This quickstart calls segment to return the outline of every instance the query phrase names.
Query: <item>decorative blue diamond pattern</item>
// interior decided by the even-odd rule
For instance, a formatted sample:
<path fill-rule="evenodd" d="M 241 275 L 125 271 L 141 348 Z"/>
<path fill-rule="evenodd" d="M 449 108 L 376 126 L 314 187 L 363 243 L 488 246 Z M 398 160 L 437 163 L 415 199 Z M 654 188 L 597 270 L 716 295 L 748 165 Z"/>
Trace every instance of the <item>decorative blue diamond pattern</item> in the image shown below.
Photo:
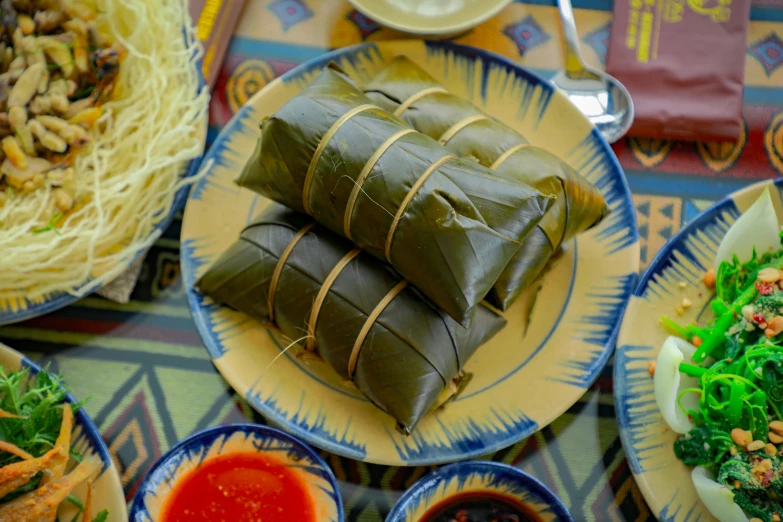
<path fill-rule="evenodd" d="M 609 23 L 589 33 L 584 37 L 583 41 L 591 47 L 595 51 L 601 62 L 605 64 L 610 38 L 610 25 Z"/>
<path fill-rule="evenodd" d="M 347 16 L 348 20 L 354 23 L 361 33 L 363 39 L 366 39 L 370 35 L 380 30 L 380 26 L 375 21 L 356 10 L 352 10 Z"/>
<path fill-rule="evenodd" d="M 748 50 L 748 54 L 755 58 L 762 66 L 768 76 L 775 72 L 783 62 L 783 41 L 775 32 L 771 32 L 767 37 L 760 40 L 750 46 Z"/>
<path fill-rule="evenodd" d="M 533 17 L 530 15 L 525 18 L 515 23 L 507 25 L 504 29 L 504 34 L 510 38 L 517 46 L 521 55 L 530 50 L 548 41 L 550 37 L 542 28 Z"/>
<path fill-rule="evenodd" d="M 303 0 L 276 0 L 268 5 L 268 9 L 275 14 L 282 24 L 284 32 L 297 24 L 313 17 L 314 13 Z"/>

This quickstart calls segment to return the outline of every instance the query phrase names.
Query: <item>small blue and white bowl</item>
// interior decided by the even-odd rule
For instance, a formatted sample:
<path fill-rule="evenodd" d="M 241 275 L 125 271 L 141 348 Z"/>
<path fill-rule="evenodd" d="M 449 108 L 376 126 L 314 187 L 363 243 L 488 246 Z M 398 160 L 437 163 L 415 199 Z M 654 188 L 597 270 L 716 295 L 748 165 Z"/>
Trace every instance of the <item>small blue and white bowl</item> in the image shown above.
<path fill-rule="evenodd" d="M 333 473 L 322 459 L 308 446 L 289 434 L 271 427 L 253 424 L 233 424 L 208 429 L 197 433 L 178 443 L 157 462 L 144 479 L 135 496 L 131 507 L 130 518 L 131 522 L 158 522 L 166 499 L 177 482 L 189 472 L 207 459 L 230 453 L 248 452 L 269 453 L 286 463 L 296 473 L 307 487 L 316 507 L 317 519 L 324 522 L 343 522 L 344 518 L 341 496 Z"/>
<path fill-rule="evenodd" d="M 539 480 L 524 472 L 509 465 L 488 461 L 467 461 L 446 466 L 431 473 L 414 484 L 397 502 L 385 522 L 416 522 L 431 508 L 445 499 L 461 493 L 485 491 L 509 497 L 524 505 L 540 517 L 543 522 L 573 522 L 573 519 L 561 500 Z"/>

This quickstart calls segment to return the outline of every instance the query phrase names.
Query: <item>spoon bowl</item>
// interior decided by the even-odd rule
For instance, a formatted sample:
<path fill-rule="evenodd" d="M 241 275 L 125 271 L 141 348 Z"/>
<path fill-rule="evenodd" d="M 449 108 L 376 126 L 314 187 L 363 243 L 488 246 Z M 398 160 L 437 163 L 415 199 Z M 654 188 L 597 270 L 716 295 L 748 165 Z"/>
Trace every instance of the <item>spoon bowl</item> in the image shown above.
<path fill-rule="evenodd" d="M 562 21 L 565 44 L 564 48 L 566 63 L 566 68 L 551 79 L 555 86 L 560 89 L 579 110 L 588 117 L 607 141 L 613 143 L 619 140 L 631 127 L 634 117 L 634 107 L 629 91 L 621 82 L 609 74 L 586 65 L 579 49 L 579 41 L 570 0 L 557 0 Z"/>

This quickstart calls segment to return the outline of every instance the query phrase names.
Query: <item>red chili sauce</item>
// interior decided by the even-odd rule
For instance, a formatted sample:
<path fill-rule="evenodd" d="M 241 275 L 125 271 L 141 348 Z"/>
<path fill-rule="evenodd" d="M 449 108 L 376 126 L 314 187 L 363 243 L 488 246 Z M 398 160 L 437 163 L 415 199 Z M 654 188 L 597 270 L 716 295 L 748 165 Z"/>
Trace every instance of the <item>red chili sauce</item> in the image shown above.
<path fill-rule="evenodd" d="M 489 491 L 471 491 L 447 497 L 426 511 L 423 516 L 419 518 L 417 522 L 542 522 L 541 518 L 529 507 L 511 497 Z"/>
<path fill-rule="evenodd" d="M 266 522 L 317 522 L 315 505 L 305 485 L 296 474 L 273 456 L 256 453 L 232 453 L 208 459 L 187 474 L 177 483 L 164 504 L 160 521 L 165 522 Z"/>

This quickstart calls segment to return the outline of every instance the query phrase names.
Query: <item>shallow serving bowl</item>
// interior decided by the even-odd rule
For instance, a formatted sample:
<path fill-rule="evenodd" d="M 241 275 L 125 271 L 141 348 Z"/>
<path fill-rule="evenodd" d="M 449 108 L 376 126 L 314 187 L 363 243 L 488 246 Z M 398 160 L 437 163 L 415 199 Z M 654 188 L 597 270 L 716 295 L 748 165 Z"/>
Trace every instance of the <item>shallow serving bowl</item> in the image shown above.
<path fill-rule="evenodd" d="M 17 323 L 47 314 L 61 309 L 102 288 L 103 284 L 97 284 L 92 273 L 89 279 L 69 292 L 63 291 L 52 292 L 34 299 L 23 298 L 11 299 L 0 299 L 0 326 Z M 171 208 L 165 215 L 158 216 L 158 220 L 148 233 L 147 238 L 157 238 L 171 225 L 176 215 L 183 207 L 187 198 L 190 187 L 187 183 L 178 189 L 174 195 Z M 200 156 L 182 163 L 180 173 L 180 180 L 184 181 L 195 176 L 202 159 Z M 200 58 L 195 61 L 198 74 L 199 89 L 204 88 L 206 84 Z M 205 118 L 203 122 L 197 122 L 198 127 L 195 131 L 199 133 L 205 148 L 207 135 L 206 129 L 207 123 Z M 127 264 L 128 269 L 146 255 L 146 250 L 136 254 Z M 183 36 L 186 30 L 183 25 Z M 119 279 L 124 275 L 120 274 Z"/>
<path fill-rule="evenodd" d="M 180 442 L 165 454 L 150 470 L 137 491 L 131 507 L 130 518 L 131 522 L 158 522 L 166 498 L 180 479 L 207 459 L 224 454 L 246 452 L 268 453 L 285 462 L 288 467 L 295 472 L 308 489 L 316 507 L 317 521 L 322 522 L 343 522 L 343 509 L 340 493 L 333 473 L 322 459 L 309 447 L 294 437 L 275 428 L 253 424 L 234 424 L 211 428 L 197 433 Z"/>
<path fill-rule="evenodd" d="M 106 522 L 128 522 L 127 509 L 123 490 L 118 473 L 107 447 L 98 430 L 83 408 L 75 414 L 74 428 L 72 434 L 72 448 L 86 457 L 97 454 L 103 464 L 103 468 L 93 482 L 93 501 L 92 505 L 93 513 L 98 513 L 105 509 L 110 513 Z M 29 370 L 31 377 L 42 371 L 40 367 L 20 353 L 0 343 L 0 366 L 9 371 L 17 371 L 25 368 Z M 58 512 L 59 520 L 71 520 L 76 512 L 73 506 L 68 502 L 63 502 Z M 73 491 L 74 496 L 81 499 L 85 498 L 87 486 L 84 482 Z M 69 394 L 66 399 L 71 404 L 78 402 Z"/>
<path fill-rule="evenodd" d="M 348 0 L 356 9 L 380 24 L 404 32 L 425 35 L 454 35 L 468 30 L 496 15 L 514 0 Z"/>
<path fill-rule="evenodd" d="M 542 522 L 573 522 L 573 518 L 557 496 L 536 478 L 518 469 L 508 465 L 489 461 L 467 461 L 446 466 L 431 473 L 417 482 L 401 497 L 388 516 L 385 522 L 416 522 L 433 506 L 447 498 L 462 493 L 477 491 L 486 491 L 513 498 L 539 516 Z"/>
<path fill-rule="evenodd" d="M 366 44 L 340 49 L 298 67 L 269 84 L 243 107 L 221 133 L 205 159 L 206 174 L 192 189 L 183 220 L 181 262 L 190 308 L 199 332 L 216 367 L 239 394 L 268 419 L 314 446 L 357 460 L 390 465 L 428 465 L 480 457 L 521 440 L 547 425 L 573 405 L 594 381 L 610 357 L 625 305 L 636 283 L 639 266 L 639 245 L 635 211 L 624 175 L 611 149 L 587 120 L 553 85 L 502 57 L 478 49 L 446 43 L 408 40 Z M 298 349 L 275 328 L 219 305 L 193 289 L 194 282 L 237 238 L 240 231 L 269 201 L 233 184 L 254 149 L 259 135 L 259 122 L 299 92 L 332 60 L 360 83 L 366 82 L 397 55 L 404 55 L 423 68 L 455 94 L 466 98 L 568 163 L 600 189 L 612 212 L 600 225 L 570 241 L 541 282 L 543 288 L 530 313 L 530 300 L 520 299 L 504 313 L 509 324 L 472 357 L 464 369 L 473 376 L 460 395 L 445 408 L 424 418 L 409 437 L 396 432 L 393 421 L 322 361 L 297 356 Z"/>
<path fill-rule="evenodd" d="M 653 381 L 649 369 L 650 362 L 655 360 L 664 341 L 669 335 L 658 323 L 662 315 L 672 317 L 682 324 L 696 320 L 708 306 L 713 296 L 701 282 L 702 276 L 713 265 L 719 244 L 729 228 L 758 198 L 768 186 L 778 215 L 783 215 L 783 177 L 775 181 L 763 182 L 734 193 L 703 212 L 687 225 L 664 246 L 645 272 L 629 303 L 620 331 L 614 368 L 614 383 L 616 406 L 621 438 L 633 474 L 652 512 L 659 520 L 668 522 L 703 521 L 715 520 L 697 496 L 691 477 L 691 469 L 674 456 L 673 445 L 678 436 L 666 424 L 656 404 Z M 686 296 L 694 303 L 681 318 L 674 311 Z"/>

